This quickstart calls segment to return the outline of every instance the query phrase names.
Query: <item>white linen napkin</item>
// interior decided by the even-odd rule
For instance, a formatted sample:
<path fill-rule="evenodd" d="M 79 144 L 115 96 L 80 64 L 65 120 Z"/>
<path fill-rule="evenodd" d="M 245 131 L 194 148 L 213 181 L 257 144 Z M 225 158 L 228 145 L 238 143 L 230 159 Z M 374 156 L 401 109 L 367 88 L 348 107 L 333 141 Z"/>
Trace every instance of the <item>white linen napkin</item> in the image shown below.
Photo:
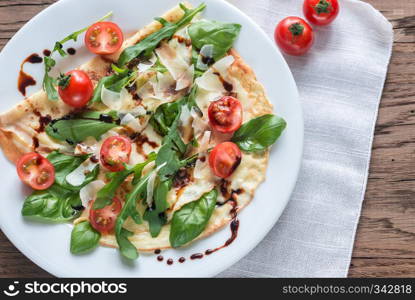
<path fill-rule="evenodd" d="M 357 0 L 340 0 L 340 14 L 331 25 L 324 27 L 313 26 L 316 40 L 314 46 L 307 55 L 300 57 L 285 56 L 297 83 L 304 112 L 305 140 L 302 167 L 295 190 L 287 207 L 276 225 L 262 242 L 248 255 L 229 269 L 221 273 L 218 277 L 340 277 L 347 276 L 358 222 L 367 181 L 372 142 L 379 104 L 390 58 L 393 41 L 392 25 L 376 10 L 368 4 Z M 274 26 L 283 18 L 290 15 L 304 17 L 302 11 L 303 0 L 228 0 L 250 16 L 273 38 Z"/>

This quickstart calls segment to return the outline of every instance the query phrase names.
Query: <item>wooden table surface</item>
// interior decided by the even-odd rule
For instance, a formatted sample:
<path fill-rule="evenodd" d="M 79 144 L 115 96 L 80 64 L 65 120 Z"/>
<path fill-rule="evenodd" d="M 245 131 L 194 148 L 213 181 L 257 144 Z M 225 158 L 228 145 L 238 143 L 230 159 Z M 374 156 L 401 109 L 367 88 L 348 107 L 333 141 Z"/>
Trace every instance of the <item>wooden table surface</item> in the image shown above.
<path fill-rule="evenodd" d="M 379 116 L 376 127 L 368 184 L 349 273 L 349 277 L 415 277 L 415 113 L 415 0 L 368 0 L 366 1 L 382 12 L 393 25 L 395 34 L 393 52 L 388 74 L 380 106 Z M 0 50 L 4 46 L 17 30 L 36 14 L 56 0 L 1 0 L 0 5 Z M 0 277 L 49 277 L 50 275 L 35 265 L 17 250 L 0 231 Z"/>

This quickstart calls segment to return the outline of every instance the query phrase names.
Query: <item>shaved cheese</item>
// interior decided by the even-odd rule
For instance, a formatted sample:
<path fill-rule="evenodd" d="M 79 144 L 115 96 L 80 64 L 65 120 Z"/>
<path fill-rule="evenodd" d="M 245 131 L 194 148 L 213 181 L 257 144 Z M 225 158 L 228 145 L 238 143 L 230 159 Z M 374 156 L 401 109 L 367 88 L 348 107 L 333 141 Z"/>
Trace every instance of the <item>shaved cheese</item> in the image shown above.
<path fill-rule="evenodd" d="M 182 109 L 180 117 L 180 122 L 181 126 L 186 127 L 184 126 L 189 126 L 191 121 L 192 115 L 187 105 L 186 105 L 182 107 Z"/>
<path fill-rule="evenodd" d="M 160 47 L 156 50 L 156 52 L 159 58 L 162 63 L 167 69 L 174 79 L 177 80 L 181 74 L 185 72 L 189 66 L 188 65 L 184 59 L 179 55 L 178 54 L 175 49 L 171 47 L 168 43 L 162 43 Z"/>
<path fill-rule="evenodd" d="M 227 72 L 228 68 L 232 65 L 235 59 L 234 58 L 232 55 L 230 55 L 221 59 L 215 63 L 212 67 L 215 70 L 224 77 L 226 78 L 227 76 Z"/>
<path fill-rule="evenodd" d="M 202 116 L 201 118 L 193 108 L 191 111 L 191 115 L 193 118 L 192 126 L 194 131 L 194 136 L 197 140 L 209 127 L 209 125 L 207 121 Z"/>
<path fill-rule="evenodd" d="M 120 124 L 123 126 L 125 126 L 135 131 L 136 132 L 140 132 L 144 129 L 139 120 L 132 115 L 133 114 L 128 113 L 122 118 Z"/>
<path fill-rule="evenodd" d="M 66 176 L 66 181 L 70 184 L 74 186 L 80 186 L 85 180 L 87 174 L 89 173 L 96 167 L 97 163 L 92 162 L 89 158 L 82 163 L 74 170 Z"/>
<path fill-rule="evenodd" d="M 106 184 L 101 180 L 95 180 L 84 186 L 80 191 L 80 198 L 83 206 L 87 208 L 89 201 L 94 201 L 99 190 L 103 188 Z"/>
<path fill-rule="evenodd" d="M 125 88 L 122 88 L 120 92 L 115 92 L 106 88 L 104 85 L 102 88 L 101 94 L 101 98 L 102 102 L 103 103 L 109 108 L 113 110 L 120 111 L 129 111 L 131 106 L 136 105 L 133 101 L 131 96 Z"/>
<path fill-rule="evenodd" d="M 148 207 L 150 207 L 152 206 L 153 198 L 153 194 L 154 190 L 155 180 L 157 176 L 157 172 L 168 163 L 166 162 L 156 168 L 156 170 L 155 170 L 150 174 L 147 185 L 147 195 L 146 200 Z"/>
<path fill-rule="evenodd" d="M 196 84 L 201 88 L 207 91 L 222 92 L 222 93 L 226 92 L 220 79 L 218 74 L 227 80 L 228 76 L 227 69 L 231 66 L 234 61 L 233 56 L 226 56 L 217 62 L 210 68 L 200 77 L 196 79 Z"/>
<path fill-rule="evenodd" d="M 139 116 L 141 116 L 146 115 L 147 111 L 143 106 L 139 105 L 140 106 L 137 106 L 133 109 L 130 111 L 130 115 L 131 114 L 136 117 Z"/>
<path fill-rule="evenodd" d="M 211 131 L 205 131 L 201 140 L 200 141 L 198 151 L 199 151 L 199 155 L 201 153 L 206 153 L 209 147 L 211 136 Z M 198 156 L 200 157 L 200 155 Z"/>
<path fill-rule="evenodd" d="M 121 97 L 120 93 L 116 92 L 113 91 L 108 89 L 104 86 L 103 85 L 101 92 L 101 99 L 104 104 L 111 109 L 116 110 L 120 109 L 121 105 Z"/>
<path fill-rule="evenodd" d="M 198 149 L 199 153 L 198 158 L 196 162 L 193 175 L 194 175 L 194 178 L 199 179 L 206 178 L 206 172 L 210 172 L 209 168 L 207 165 L 207 158 L 208 154 L 207 151 L 209 147 L 211 135 L 211 131 L 205 131 L 201 140 L 199 144 L 199 148 Z"/>
<path fill-rule="evenodd" d="M 204 63 L 204 60 L 209 60 L 213 59 L 213 50 L 214 48 L 212 44 L 208 44 L 210 45 L 205 45 L 201 48 L 200 53 L 198 57 L 197 63 L 196 65 L 197 69 L 202 70 L 204 71 L 208 69 L 208 64 Z"/>
<path fill-rule="evenodd" d="M 152 55 L 148 61 L 144 61 L 139 63 L 137 67 L 139 71 L 139 73 L 143 73 L 145 72 L 154 66 L 157 60 L 157 58 L 153 51 Z"/>
<path fill-rule="evenodd" d="M 185 72 L 181 74 L 177 80 L 176 86 L 175 90 L 178 91 L 184 89 L 188 87 L 193 83 L 194 73 L 194 65 L 191 65 Z"/>
<path fill-rule="evenodd" d="M 142 99 L 144 99 L 153 98 L 155 94 L 155 90 L 154 86 L 155 86 L 156 77 L 154 76 L 149 80 L 137 91 L 137 95 Z"/>

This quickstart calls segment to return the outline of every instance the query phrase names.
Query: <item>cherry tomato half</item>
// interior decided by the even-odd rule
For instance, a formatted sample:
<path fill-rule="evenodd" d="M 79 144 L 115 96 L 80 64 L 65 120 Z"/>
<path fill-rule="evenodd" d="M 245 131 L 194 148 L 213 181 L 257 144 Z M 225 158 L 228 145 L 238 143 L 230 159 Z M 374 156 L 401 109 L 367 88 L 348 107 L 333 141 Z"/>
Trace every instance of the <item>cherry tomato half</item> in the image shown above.
<path fill-rule="evenodd" d="M 280 22 L 277 26 L 274 34 L 275 40 L 279 47 L 286 53 L 290 55 L 296 55 L 296 56 L 305 54 L 309 50 L 313 44 L 314 40 L 314 36 L 313 31 L 309 24 L 301 18 L 297 17 L 287 17 Z"/>
<path fill-rule="evenodd" d="M 232 175 L 241 162 L 242 154 L 238 146 L 232 142 L 223 142 L 214 147 L 214 149 L 210 152 L 209 157 L 209 164 L 212 170 L 215 175 L 221 178 L 226 178 Z"/>
<path fill-rule="evenodd" d="M 112 204 L 105 207 L 101 209 L 90 209 L 89 218 L 92 227 L 98 231 L 104 234 L 108 234 L 112 232 L 115 226 L 116 219 L 121 210 L 122 206 L 120 200 L 114 196 Z M 93 204 L 92 202 L 91 208 Z"/>
<path fill-rule="evenodd" d="M 324 26 L 330 24 L 337 16 L 339 12 L 339 7 L 338 0 L 305 0 L 303 6 L 303 12 L 308 21 L 316 25 Z"/>
<path fill-rule="evenodd" d="M 18 160 L 16 165 L 17 171 L 19 177 L 23 182 L 31 187 L 36 190 L 44 190 L 50 187 L 54 183 L 55 179 L 55 171 L 54 166 L 50 163 L 48 159 L 35 152 L 31 152 L 24 155 Z"/>
<path fill-rule="evenodd" d="M 58 87 L 58 91 L 61 98 L 65 103 L 73 107 L 77 108 L 81 108 L 85 106 L 89 101 L 93 95 L 94 87 L 92 82 L 88 75 L 84 71 L 80 70 L 72 70 L 63 75 L 59 78 Z"/>
<path fill-rule="evenodd" d="M 242 121 L 242 106 L 239 100 L 233 97 L 229 96 L 225 96 L 220 99 L 212 102 L 208 109 L 208 115 L 210 123 L 213 129 L 222 133 L 230 133 L 235 131 L 241 127 Z"/>
<path fill-rule="evenodd" d="M 128 138 L 121 136 L 111 136 L 104 141 L 101 147 L 100 153 L 100 157 L 102 165 L 109 170 L 113 172 L 116 172 L 124 170 L 124 166 L 123 163 L 128 163 L 131 150 L 131 142 Z"/>
<path fill-rule="evenodd" d="M 117 24 L 110 22 L 98 22 L 89 27 L 85 35 L 85 44 L 90 52 L 101 55 L 105 55 L 114 53 L 121 48 L 124 38 L 123 34 L 120 28 Z"/>

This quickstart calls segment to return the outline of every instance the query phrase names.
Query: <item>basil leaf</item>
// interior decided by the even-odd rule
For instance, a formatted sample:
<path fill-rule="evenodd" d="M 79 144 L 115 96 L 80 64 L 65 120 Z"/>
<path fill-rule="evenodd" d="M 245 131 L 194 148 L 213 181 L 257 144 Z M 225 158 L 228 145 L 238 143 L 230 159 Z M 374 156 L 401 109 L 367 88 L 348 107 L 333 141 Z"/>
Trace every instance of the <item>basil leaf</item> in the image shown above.
<path fill-rule="evenodd" d="M 101 234 L 92 227 L 88 221 L 84 221 L 75 225 L 73 229 L 71 234 L 70 249 L 71 253 L 76 254 L 84 253 L 88 251 L 92 250 L 98 245 L 101 235 Z"/>
<path fill-rule="evenodd" d="M 45 191 L 36 191 L 31 195 L 26 198 L 21 212 L 23 216 L 32 218 L 43 221 L 61 222 L 65 222 L 70 220 L 77 216 L 79 212 L 72 207 L 74 199 L 73 194 L 65 197 L 58 197 L 47 190 Z"/>
<path fill-rule="evenodd" d="M 156 159 L 156 154 L 150 154 L 148 158 L 145 162 L 138 164 L 132 168 L 125 167 L 127 168 L 122 171 L 114 173 L 112 177 L 110 182 L 105 185 L 102 189 L 98 191 L 96 199 L 94 202 L 93 209 L 100 209 L 106 206 L 111 204 L 116 192 L 118 188 L 125 180 L 129 175 L 134 173 L 136 177 L 141 177 L 141 173 L 145 166 Z"/>
<path fill-rule="evenodd" d="M 126 48 L 121 54 L 118 61 L 118 66 L 122 67 L 129 63 L 132 60 L 138 57 L 142 57 L 146 58 L 150 57 L 152 53 L 162 40 L 169 39 L 173 36 L 175 32 L 183 26 L 188 24 L 197 14 L 205 9 L 206 5 L 202 4 L 198 7 L 194 9 L 189 9 L 181 4 L 180 6 L 184 11 L 185 13 L 181 20 L 176 24 L 167 22 L 166 20 L 159 18 L 156 19 L 164 26 L 160 30 L 148 36 L 141 41 L 135 45 Z"/>
<path fill-rule="evenodd" d="M 286 127 L 286 121 L 282 118 L 271 114 L 267 114 L 256 118 L 251 120 L 240 127 L 234 134 L 231 140 L 238 145 L 240 149 L 249 152 L 253 152 L 262 151 L 266 149 L 274 143 L 279 137 L 283 131 Z"/>
<path fill-rule="evenodd" d="M 82 187 L 91 182 L 96 178 L 99 172 L 99 165 L 96 166 L 91 172 L 86 175 L 83 183 L 79 186 L 74 186 L 70 184 L 66 181 L 66 176 L 69 174 L 82 164 L 85 160 L 89 158 L 89 155 L 75 156 L 71 156 L 62 154 L 57 151 L 54 151 L 47 156 L 48 160 L 54 165 L 55 171 L 55 183 L 67 189 L 74 190 L 80 190 Z"/>
<path fill-rule="evenodd" d="M 205 194 L 198 200 L 189 203 L 185 205 L 179 210 L 175 212 L 172 219 L 170 235 L 170 243 L 173 248 L 179 247 L 188 243 L 200 235 L 206 227 L 215 207 L 218 194 L 215 188 L 213 190 Z"/>
<path fill-rule="evenodd" d="M 213 45 L 213 57 L 215 61 L 219 60 L 220 58 L 224 56 L 227 52 L 233 45 L 241 30 L 241 25 L 237 24 L 228 23 L 224 23 L 216 21 L 205 20 L 201 20 L 189 26 L 188 31 L 190 37 L 192 41 L 192 45 L 199 50 L 205 45 Z"/>
<path fill-rule="evenodd" d="M 161 231 L 163 225 L 167 224 L 167 219 L 163 213 L 160 213 L 155 210 L 146 210 L 143 217 L 149 224 L 150 233 L 153 238 L 157 237 Z"/>
<path fill-rule="evenodd" d="M 51 137 L 58 140 L 66 141 L 70 144 L 78 143 L 84 141 L 88 137 L 93 137 L 99 140 L 101 135 L 105 133 L 111 129 L 118 126 L 117 124 L 113 123 L 108 123 L 103 121 L 92 119 L 61 119 L 54 122 L 49 123 L 46 129 L 46 133 Z"/>

